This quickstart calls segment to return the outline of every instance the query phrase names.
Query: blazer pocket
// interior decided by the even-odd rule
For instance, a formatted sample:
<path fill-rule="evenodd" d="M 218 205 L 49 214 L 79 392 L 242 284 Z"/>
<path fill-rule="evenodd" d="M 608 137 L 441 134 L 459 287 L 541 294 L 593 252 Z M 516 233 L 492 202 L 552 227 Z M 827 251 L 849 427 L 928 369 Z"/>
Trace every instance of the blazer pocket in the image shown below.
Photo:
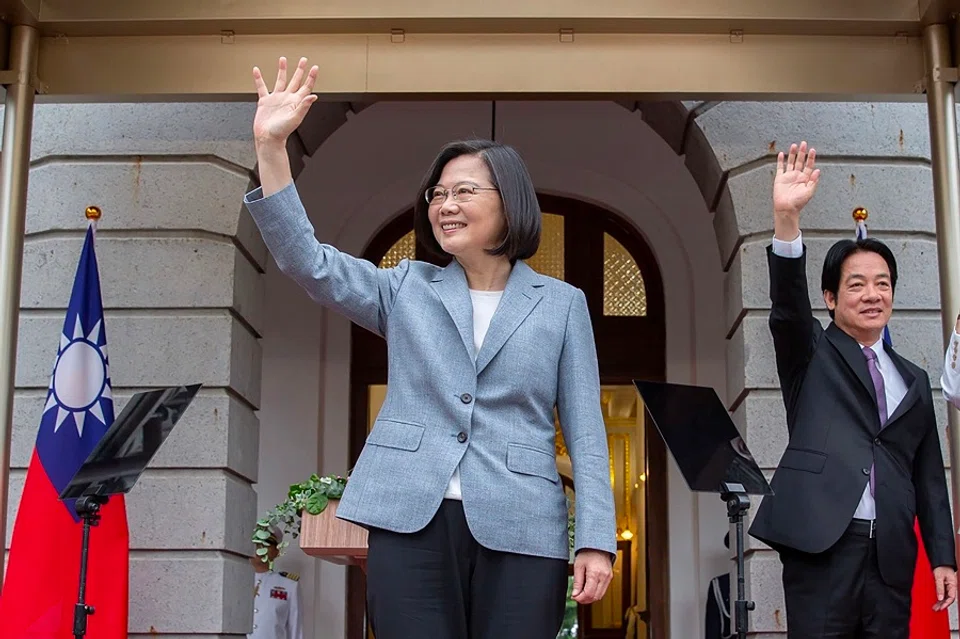
<path fill-rule="evenodd" d="M 379 418 L 365 441 L 370 444 L 409 451 L 415 451 L 419 448 L 424 432 L 424 426 L 414 423 Z"/>
<path fill-rule="evenodd" d="M 804 471 L 812 473 L 821 473 L 827 458 L 827 454 L 808 450 L 788 447 L 785 451 L 779 464 L 778 468 L 787 468 Z"/>
<path fill-rule="evenodd" d="M 510 471 L 520 474 L 538 476 L 555 483 L 559 482 L 559 476 L 556 466 L 556 459 L 554 454 L 529 446 L 511 443 L 507 448 L 506 466 Z"/>

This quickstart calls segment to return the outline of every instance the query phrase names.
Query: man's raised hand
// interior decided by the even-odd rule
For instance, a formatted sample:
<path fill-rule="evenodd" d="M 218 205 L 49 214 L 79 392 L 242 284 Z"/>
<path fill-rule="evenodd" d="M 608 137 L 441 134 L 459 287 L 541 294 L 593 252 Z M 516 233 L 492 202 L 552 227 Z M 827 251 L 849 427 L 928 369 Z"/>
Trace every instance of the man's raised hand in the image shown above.
<path fill-rule="evenodd" d="M 807 149 L 807 144 L 804 140 L 800 145 L 792 144 L 785 159 L 783 151 L 778 154 L 776 174 L 773 187 L 773 201 L 775 228 L 775 237 L 785 241 L 793 241 L 799 234 L 799 213 L 813 196 L 819 183 L 820 170 L 815 168 L 816 152 L 814 148 Z"/>

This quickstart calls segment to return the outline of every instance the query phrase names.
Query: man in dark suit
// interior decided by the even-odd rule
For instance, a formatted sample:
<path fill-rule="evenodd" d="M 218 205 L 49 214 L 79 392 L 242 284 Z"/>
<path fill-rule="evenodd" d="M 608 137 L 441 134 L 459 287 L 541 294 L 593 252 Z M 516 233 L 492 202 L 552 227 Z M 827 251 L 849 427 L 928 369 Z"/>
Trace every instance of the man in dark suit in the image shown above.
<path fill-rule="evenodd" d="M 826 637 L 908 637 L 912 587 L 917 551 L 913 520 L 918 517 L 923 541 L 934 571 L 939 599 L 934 609 L 944 610 L 955 601 L 957 587 L 954 533 L 928 375 L 882 342 L 882 334 L 891 314 L 897 278 L 896 260 L 887 246 L 873 239 L 839 241 L 829 250 L 823 266 L 821 290 L 832 321 L 825 330 L 812 313 L 805 268 L 806 253 L 799 227 L 799 214 L 817 188 L 820 172 L 815 166 L 815 150 L 793 144 L 786 159 L 779 153 L 773 193 L 775 235 L 768 252 L 772 309 L 769 319 L 790 439 L 771 484 L 776 494 L 762 501 L 749 533 L 777 550 L 781 556 L 789 637 L 811 639 Z"/>

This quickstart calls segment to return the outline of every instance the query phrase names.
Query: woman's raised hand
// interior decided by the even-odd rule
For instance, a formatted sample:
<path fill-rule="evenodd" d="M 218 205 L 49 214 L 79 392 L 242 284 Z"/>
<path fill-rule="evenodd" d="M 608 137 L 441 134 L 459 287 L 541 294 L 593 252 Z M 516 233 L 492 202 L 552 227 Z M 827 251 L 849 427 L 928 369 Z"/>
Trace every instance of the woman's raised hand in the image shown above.
<path fill-rule="evenodd" d="M 258 96 L 258 103 L 253 125 L 254 140 L 257 145 L 270 144 L 285 145 L 288 136 L 295 131 L 304 119 L 311 105 L 318 99 L 312 92 L 318 75 L 318 66 L 313 66 L 306 72 L 307 58 L 301 58 L 291 79 L 287 83 L 287 58 L 281 57 L 278 64 L 278 74 L 273 93 L 269 92 L 258 67 L 254 67 L 253 74 Z"/>

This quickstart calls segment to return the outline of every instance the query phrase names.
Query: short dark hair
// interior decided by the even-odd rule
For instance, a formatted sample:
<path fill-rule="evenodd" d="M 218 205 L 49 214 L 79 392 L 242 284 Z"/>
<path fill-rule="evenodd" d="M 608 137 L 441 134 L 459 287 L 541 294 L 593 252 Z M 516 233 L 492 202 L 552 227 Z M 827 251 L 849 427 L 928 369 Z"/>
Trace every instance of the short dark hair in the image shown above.
<path fill-rule="evenodd" d="M 434 235 L 428 216 L 429 205 L 424 196 L 427 189 L 436 185 L 447 163 L 460 156 L 476 155 L 484 162 L 501 197 L 507 230 L 504 240 L 496 247 L 486 250 L 492 255 L 505 255 L 513 262 L 518 259 L 527 259 L 533 256 L 539 248 L 542 226 L 540 209 L 533 183 L 526 166 L 518 152 L 512 147 L 489 140 L 476 139 L 450 142 L 442 148 L 424 177 L 417 194 L 414 210 L 414 227 L 417 240 L 430 253 L 443 258 L 452 257 L 441 248 Z"/>
<path fill-rule="evenodd" d="M 845 261 L 854 254 L 864 252 L 871 252 L 880 255 L 885 261 L 890 272 L 891 284 L 891 291 L 895 293 L 898 275 L 896 260 L 891 250 L 882 241 L 872 238 L 854 240 L 846 239 L 837 242 L 830 248 L 824 261 L 821 279 L 821 290 L 831 292 L 836 300 L 839 291 L 842 268 Z M 829 314 L 832 320 L 834 316 L 834 311 L 830 309 Z"/>

